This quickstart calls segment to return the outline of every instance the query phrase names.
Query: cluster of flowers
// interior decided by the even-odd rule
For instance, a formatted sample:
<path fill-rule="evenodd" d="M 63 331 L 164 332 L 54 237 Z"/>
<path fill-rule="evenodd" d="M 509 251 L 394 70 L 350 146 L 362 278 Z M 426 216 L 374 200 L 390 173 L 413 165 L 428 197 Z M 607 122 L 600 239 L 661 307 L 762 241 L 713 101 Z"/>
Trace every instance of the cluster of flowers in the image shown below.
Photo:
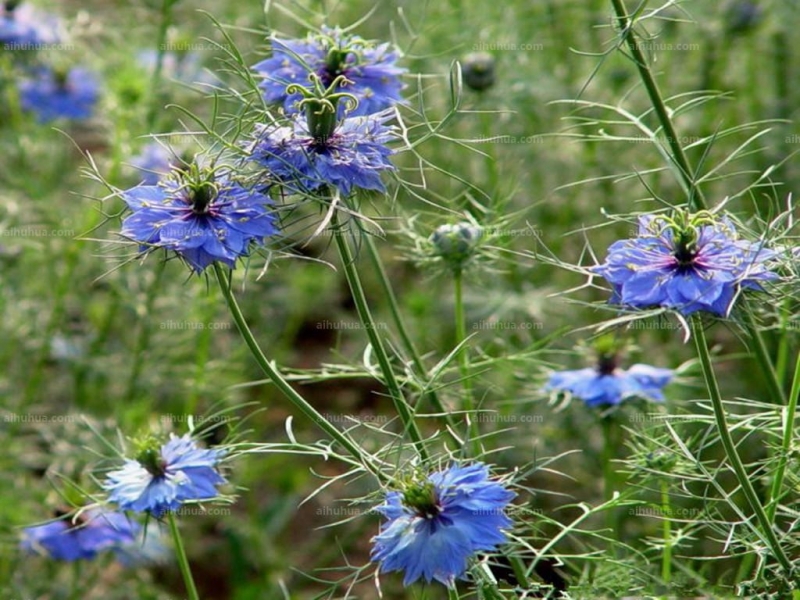
<path fill-rule="evenodd" d="M 337 195 L 347 198 L 361 190 L 385 191 L 381 173 L 392 170 L 389 144 L 395 136 L 389 123 L 402 89 L 396 51 L 386 44 L 377 45 L 337 29 L 325 29 L 302 40 L 272 40 L 272 57 L 255 65 L 265 102 L 277 108 L 281 118 L 255 127 L 239 155 L 227 163 L 167 165 L 169 154 L 155 152 L 138 164 L 155 177 L 120 193 L 131 212 L 123 221 L 121 234 L 146 254 L 158 248 L 174 253 L 198 273 L 219 262 L 230 268 L 278 231 L 271 205 L 285 195 L 313 197 L 331 206 Z M 611 302 L 632 310 L 660 307 L 688 316 L 700 310 L 720 316 L 730 315 L 737 294 L 777 278 L 769 267 L 776 254 L 759 243 L 738 239 L 733 223 L 711 214 L 676 212 L 672 215 L 642 216 L 637 237 L 612 244 L 606 262 L 591 271 L 607 280 L 613 288 Z M 373 540 L 372 558 L 383 572 L 403 571 L 406 586 L 420 579 L 451 585 L 464 576 L 475 553 L 492 551 L 507 541 L 507 532 L 514 524 L 505 512 L 516 494 L 502 481 L 492 479 L 487 464 L 474 462 L 414 474 L 388 491 L 377 511 L 387 519 Z M 140 444 L 135 458 L 107 476 L 108 499 L 124 510 L 161 516 L 187 502 L 214 499 L 225 480 L 217 468 L 224 452 L 200 449 L 187 435 L 160 446 L 151 439 Z M 624 371 L 618 366 L 615 352 L 602 352 L 596 368 L 553 373 L 546 389 L 578 396 L 591 406 L 613 406 L 634 395 L 659 402 L 674 372 L 641 364 Z M 133 534 L 131 526 L 118 515 L 105 512 L 88 523 L 56 522 L 29 530 L 27 547 L 43 547 L 56 558 L 84 558 Z M 438 230 L 433 243 L 441 252 L 457 252 L 461 264 L 480 240 L 480 230 L 450 227 Z M 247 167 L 257 169 L 249 185 L 236 178 Z"/>

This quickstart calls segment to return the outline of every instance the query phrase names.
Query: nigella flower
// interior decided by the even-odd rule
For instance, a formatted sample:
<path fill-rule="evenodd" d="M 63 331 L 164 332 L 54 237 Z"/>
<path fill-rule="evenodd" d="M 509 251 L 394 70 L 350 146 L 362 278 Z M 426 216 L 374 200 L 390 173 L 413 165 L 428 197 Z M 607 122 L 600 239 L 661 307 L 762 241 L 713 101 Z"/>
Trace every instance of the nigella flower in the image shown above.
<path fill-rule="evenodd" d="M 133 542 L 136 534 L 140 528 L 138 524 L 128 519 L 124 514 L 100 509 L 90 509 L 81 513 L 75 518 L 63 512 L 57 512 L 58 519 L 41 525 L 25 528 L 21 545 L 25 552 L 42 554 L 58 560 L 71 561 L 82 559 L 91 559 L 102 550 Z"/>
<path fill-rule="evenodd" d="M 627 398 L 639 397 L 654 401 L 664 401 L 663 388 L 674 378 L 672 370 L 641 364 L 637 364 L 624 371 L 613 364 L 603 366 L 602 362 L 598 368 L 589 368 L 556 372 L 551 375 L 545 387 L 546 391 L 566 393 L 581 399 L 589 406 L 617 405 Z"/>
<path fill-rule="evenodd" d="M 169 441 L 160 446 L 152 437 L 140 442 L 136 460 L 128 459 L 121 469 L 109 473 L 103 487 L 109 491 L 109 500 L 118 504 L 122 509 L 149 513 L 160 518 L 165 512 L 176 510 L 185 502 L 195 500 L 209 500 L 218 497 L 216 486 L 227 482 L 216 468 L 224 452 L 216 449 L 200 449 L 188 433 L 180 438 L 172 434 Z"/>
<path fill-rule="evenodd" d="M 209 171 L 200 169 L 194 164 L 186 171 L 176 171 L 174 175 L 157 185 L 133 187 L 120 194 L 133 213 L 123 220 L 121 235 L 140 243 L 143 252 L 159 247 L 174 251 L 198 273 L 217 261 L 233 268 L 237 259 L 248 255 L 251 243 L 264 244 L 265 238 L 276 233 L 273 216 L 268 209 L 269 198 L 257 190 L 245 187 L 233 181 L 225 173 L 217 178 Z"/>
<path fill-rule="evenodd" d="M 34 79 L 21 82 L 19 86 L 21 107 L 25 110 L 35 113 L 39 122 L 48 122 L 59 118 L 74 119 L 85 119 L 91 116 L 99 96 L 99 84 L 95 76 L 88 70 L 77 67 L 66 72 L 47 68 L 38 69 Z"/>
<path fill-rule="evenodd" d="M 722 316 L 728 316 L 739 290 L 746 289 L 762 290 L 761 283 L 776 279 L 777 275 L 769 270 L 768 262 L 776 256 L 775 252 L 764 247 L 763 243 L 738 239 L 734 225 L 727 219 L 717 220 L 706 211 L 692 215 L 680 212 L 673 218 L 662 216 L 643 216 L 639 218 L 638 237 L 616 242 L 610 246 L 606 262 L 592 269 L 611 283 L 614 292 L 610 302 L 634 308 L 663 307 L 676 310 L 685 315 L 703 310 Z"/>
<path fill-rule="evenodd" d="M 361 116 L 376 113 L 393 106 L 401 101 L 401 91 L 403 87 L 400 77 L 407 70 L 396 66 L 399 52 L 388 43 L 376 44 L 345 32 L 338 28 L 332 29 L 324 27 L 321 34 L 309 34 L 305 40 L 280 40 L 272 37 L 272 56 L 252 67 L 264 80 L 260 85 L 267 103 L 282 103 L 287 113 L 298 112 L 301 95 L 286 88 L 293 84 L 311 87 L 308 74 L 313 73 L 321 79 L 326 88 L 341 75 L 345 77 L 338 85 L 339 89 L 352 95 L 358 100 L 358 105 L 351 116 Z"/>
<path fill-rule="evenodd" d="M 402 491 L 389 491 L 384 503 L 375 509 L 389 520 L 382 525 L 380 533 L 373 538 L 372 560 L 380 563 L 380 572 L 404 571 L 404 585 L 408 585 L 422 578 L 428 582 L 435 580 L 452 587 L 455 579 L 463 576 L 468 566 L 468 561 L 476 552 L 493 550 L 507 539 L 503 530 L 511 527 L 512 521 L 503 511 L 516 495 L 501 483 L 490 480 L 488 467 L 480 462 L 464 467 L 453 465 L 443 470 L 429 474 L 423 481 L 410 484 Z"/>
<path fill-rule="evenodd" d="M 39 13 L 29 5 L 23 4 L 18 0 L 0 0 L 0 50 L 33 50 L 45 45 L 56 43 L 59 38 L 57 31 L 58 25 L 56 19 Z"/>
<path fill-rule="evenodd" d="M 292 127 L 277 125 L 256 125 L 256 140 L 249 146 L 250 155 L 249 159 L 262 165 L 272 176 L 282 182 L 288 191 L 299 193 L 317 190 L 324 186 L 337 187 L 343 196 L 349 196 L 353 188 L 385 192 L 385 186 L 381 179 L 381 172 L 395 169 L 388 158 L 393 152 L 385 145 L 395 137 L 392 128 L 383 124 L 391 117 L 391 113 L 347 118 L 339 122 L 330 136 L 317 136 L 311 134 L 305 118 L 299 113 L 293 117 Z"/>

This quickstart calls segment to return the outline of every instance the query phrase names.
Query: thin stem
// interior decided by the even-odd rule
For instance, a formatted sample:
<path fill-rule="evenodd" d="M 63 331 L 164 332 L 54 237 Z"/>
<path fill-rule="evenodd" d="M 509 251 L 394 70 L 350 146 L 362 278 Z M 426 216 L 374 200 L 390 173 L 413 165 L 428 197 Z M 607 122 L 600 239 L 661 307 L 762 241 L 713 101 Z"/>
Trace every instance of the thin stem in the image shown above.
<path fill-rule="evenodd" d="M 186 588 L 189 600 L 199 600 L 199 596 L 194 582 L 190 567 L 174 513 L 174 511 L 168 511 L 167 517 L 180 569 Z"/>
<path fill-rule="evenodd" d="M 634 22 L 629 16 L 622 0 L 611 0 L 622 36 L 627 45 L 648 95 L 672 153 L 673 161 L 677 167 L 688 197 L 688 204 L 698 210 L 707 209 L 707 203 L 703 194 L 693 178 L 689 162 L 685 154 L 678 135 L 670 117 L 662 95 L 637 41 L 633 28 Z"/>
<path fill-rule="evenodd" d="M 375 354 L 395 408 L 402 422 L 421 458 L 426 461 L 428 456 L 420 433 L 407 402 L 403 396 L 381 339 L 377 332 L 376 325 L 369 308 L 364 290 L 345 232 L 339 226 L 338 211 L 334 211 L 332 218 L 333 231 L 337 246 L 343 265 L 345 276 L 361 322 L 367 333 L 370 343 Z"/>
<path fill-rule="evenodd" d="M 131 367 L 128 379 L 126 398 L 128 402 L 135 401 L 139 388 L 139 381 L 145 362 L 145 357 L 149 344 L 152 329 L 149 322 L 157 295 L 161 290 L 161 280 L 166 268 L 166 262 L 162 261 L 158 267 L 152 281 L 147 290 L 143 310 L 140 314 Z"/>
<path fill-rule="evenodd" d="M 467 345 L 462 343 L 467 339 L 466 328 L 466 322 L 463 298 L 463 275 L 460 269 L 454 272 L 454 293 L 456 342 L 457 346 L 463 344 L 458 354 L 459 367 L 463 384 L 463 403 L 462 408 L 465 414 L 470 439 L 473 445 L 475 454 L 480 454 L 479 440 L 480 432 L 477 422 L 473 420 L 475 407 L 470 374 L 470 366 Z"/>
<path fill-rule="evenodd" d="M 148 129 L 152 131 L 156 121 L 159 111 L 159 95 L 161 91 L 161 79 L 166 51 L 168 31 L 172 21 L 172 7 L 178 0 L 162 0 L 160 15 L 159 29 L 157 37 L 156 58 L 156 62 L 151 82 L 151 90 L 153 95 L 151 99 L 151 103 L 148 111 L 147 120 Z"/>
<path fill-rule="evenodd" d="M 713 407 L 717 430 L 728 460 L 734 470 L 739 484 L 756 517 L 759 526 L 766 542 L 782 568 L 788 574 L 792 572 L 791 564 L 777 538 L 771 522 L 759 500 L 750 479 L 738 454 L 726 421 L 725 410 L 713 368 L 702 324 L 699 318 L 695 315 L 692 319 L 691 328 L 710 398 Z"/>
<path fill-rule="evenodd" d="M 661 480 L 661 505 L 663 524 L 663 541 L 664 545 L 662 557 L 662 579 L 665 585 L 669 585 L 671 581 L 671 562 L 672 552 L 671 529 L 671 514 L 669 490 L 669 486 L 667 480 Z"/>
<path fill-rule="evenodd" d="M 388 479 L 358 445 L 333 425 L 299 394 L 290 385 L 273 365 L 266 358 L 251 331 L 232 292 L 231 281 L 221 266 L 215 262 L 214 267 L 219 285 L 235 323 L 252 355 L 260 367 L 272 382 L 292 404 L 319 428 L 336 441 L 358 460 L 382 482 Z"/>
<path fill-rule="evenodd" d="M 765 378 L 772 401 L 777 404 L 786 405 L 786 399 L 784 391 L 777 374 L 774 368 L 765 343 L 757 324 L 752 310 L 745 303 L 744 310 L 745 327 L 753 343 L 756 359 Z"/>
<path fill-rule="evenodd" d="M 798 403 L 798 396 L 800 396 L 800 353 L 798 353 L 789 400 L 784 416 L 784 427 L 782 445 L 780 450 L 778 467 L 774 477 L 770 495 L 770 502 L 767 509 L 770 524 L 774 524 L 776 514 L 785 475 L 785 471 L 789 456 L 794 435 L 796 415 Z"/>
<path fill-rule="evenodd" d="M 518 556 L 507 554 L 506 556 L 510 563 L 515 576 L 519 585 L 524 590 L 530 589 L 531 585 L 524 563 Z"/>
<path fill-rule="evenodd" d="M 395 293 L 390 283 L 374 241 L 371 235 L 365 235 L 365 244 L 381 285 L 383 295 L 386 300 L 401 341 L 411 359 L 414 369 L 420 377 L 427 377 L 427 371 L 419 353 L 409 334 L 401 314 Z M 456 424 L 449 411 L 444 405 L 438 395 L 433 389 L 425 392 L 425 394 L 437 412 L 441 414 L 448 426 L 451 436 L 456 443 L 461 443 L 452 432 L 456 430 Z"/>

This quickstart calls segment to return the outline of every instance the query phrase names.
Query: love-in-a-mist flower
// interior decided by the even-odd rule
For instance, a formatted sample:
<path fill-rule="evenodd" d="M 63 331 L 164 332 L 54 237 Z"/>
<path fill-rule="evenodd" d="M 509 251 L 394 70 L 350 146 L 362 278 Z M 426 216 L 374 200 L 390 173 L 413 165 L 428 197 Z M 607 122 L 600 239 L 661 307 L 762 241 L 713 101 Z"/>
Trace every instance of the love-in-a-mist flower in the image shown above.
<path fill-rule="evenodd" d="M 354 189 L 373 190 L 385 193 L 385 186 L 381 178 L 382 172 L 395 169 L 389 160 L 392 151 L 387 145 L 395 136 L 393 129 L 385 124 L 392 116 L 391 112 L 359 117 L 348 117 L 339 121 L 336 108 L 339 100 L 348 101 L 347 95 L 335 93 L 335 84 L 324 90 L 317 79 L 316 96 L 309 94 L 305 101 L 306 114 L 295 114 L 290 125 L 257 125 L 254 139 L 248 148 L 250 160 L 256 162 L 265 168 L 271 178 L 279 180 L 288 192 L 307 193 L 329 186 L 336 187 L 343 196 L 349 196 Z"/>
<path fill-rule="evenodd" d="M 731 310 L 738 293 L 745 289 L 761 290 L 763 282 L 776 279 L 778 275 L 770 271 L 770 262 L 777 254 L 762 243 L 738 239 L 735 227 L 728 218 L 719 219 L 704 211 L 693 215 L 679 210 L 673 217 L 648 215 L 639 217 L 638 237 L 615 242 L 610 246 L 606 262 L 592 269 L 611 283 L 614 292 L 610 302 L 633 308 L 665 307 L 687 315 L 702 310 L 726 317 Z"/>
<path fill-rule="evenodd" d="M 132 212 L 122 223 L 121 235 L 141 244 L 140 249 L 144 252 L 157 248 L 164 248 L 175 252 L 198 273 L 216 261 L 233 268 L 237 259 L 248 255 L 252 244 L 263 245 L 266 238 L 277 233 L 273 216 L 269 209 L 270 199 L 258 190 L 244 186 L 232 180 L 227 173 L 220 173 L 192 164 L 186 169 L 175 169 L 170 177 L 161 181 L 158 185 L 138 186 L 121 192 L 121 196 Z"/>
<path fill-rule="evenodd" d="M 71 561 L 94 558 L 98 552 L 133 542 L 140 526 L 121 513 L 94 508 L 86 510 L 75 516 L 61 512 L 57 512 L 58 519 L 44 524 L 26 528 L 23 532 L 21 547 L 25 552 L 45 555 L 58 560 Z"/>
<path fill-rule="evenodd" d="M 296 89 L 286 89 L 293 84 L 311 89 L 310 74 L 315 74 L 326 88 L 337 80 L 336 91 L 346 92 L 357 98 L 358 104 L 351 116 L 361 116 L 376 113 L 393 106 L 401 101 L 402 82 L 400 78 L 407 70 L 397 66 L 398 52 L 390 43 L 378 44 L 344 32 L 338 28 L 333 29 L 324 27 L 320 34 L 309 34 L 307 38 L 283 40 L 272 37 L 272 56 L 252 67 L 264 79 L 259 86 L 267 103 L 282 104 L 287 113 L 302 111 L 299 104 L 303 97 Z"/>
<path fill-rule="evenodd" d="M 58 22 L 55 17 L 41 14 L 30 5 L 17 0 L 0 0 L 0 50 L 12 51 L 17 50 L 35 50 L 42 46 L 55 43 L 59 40 L 58 31 Z"/>
<path fill-rule="evenodd" d="M 552 373 L 544 389 L 549 392 L 569 394 L 582 400 L 589 406 L 605 406 L 616 405 L 629 398 L 637 397 L 659 402 L 664 400 L 663 388 L 674 378 L 674 371 L 638 363 L 625 370 L 619 367 L 620 342 L 612 337 L 601 337 L 594 343 L 597 356 L 597 365 L 593 368 L 561 371 Z"/>
<path fill-rule="evenodd" d="M 466 571 L 471 557 L 478 552 L 492 550 L 507 541 L 505 530 L 513 525 L 504 510 L 516 495 L 500 482 L 491 480 L 488 467 L 480 462 L 464 466 L 453 465 L 406 484 L 401 490 L 387 492 L 385 503 L 374 509 L 388 520 L 382 524 L 379 534 L 373 538 L 372 561 L 380 563 L 380 572 L 403 571 L 405 586 L 421 579 L 430 582 L 434 579 L 451 587 Z"/>
<path fill-rule="evenodd" d="M 160 180 L 172 170 L 173 164 L 179 162 L 173 153 L 165 146 L 157 142 L 152 142 L 145 145 L 138 154 L 130 160 L 130 164 L 138 170 L 143 185 L 150 186 L 157 185 Z"/>
<path fill-rule="evenodd" d="M 151 437 L 138 441 L 136 459 L 127 459 L 121 469 L 109 473 L 103 486 L 109 493 L 109 500 L 119 505 L 121 509 L 139 512 L 146 512 L 158 517 L 169 511 L 177 510 L 185 502 L 215 499 L 219 494 L 216 486 L 226 483 L 225 478 L 218 472 L 218 464 L 225 453 L 218 449 L 201 449 L 188 433 L 180 438 L 172 434 L 167 442 L 163 444 Z"/>
<path fill-rule="evenodd" d="M 21 108 L 35 114 L 38 121 L 43 123 L 61 118 L 75 120 L 91 118 L 99 97 L 99 82 L 93 73 L 84 68 L 76 67 L 66 71 L 43 67 L 36 70 L 34 78 L 22 81 L 19 86 Z"/>

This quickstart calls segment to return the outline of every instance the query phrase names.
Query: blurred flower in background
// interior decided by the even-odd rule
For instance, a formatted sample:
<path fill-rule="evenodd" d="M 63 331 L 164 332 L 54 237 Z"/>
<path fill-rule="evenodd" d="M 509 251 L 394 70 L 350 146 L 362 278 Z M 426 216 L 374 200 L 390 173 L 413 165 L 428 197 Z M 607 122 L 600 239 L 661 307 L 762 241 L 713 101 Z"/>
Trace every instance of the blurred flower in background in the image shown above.
<path fill-rule="evenodd" d="M 59 31 L 60 24 L 56 17 L 40 13 L 30 5 L 16 0 L 0 1 L 0 44 L 3 50 L 34 50 L 40 47 L 57 43 L 61 38 Z"/>
<path fill-rule="evenodd" d="M 94 558 L 99 551 L 133 542 L 140 526 L 121 513 L 107 511 L 100 509 L 88 509 L 75 516 L 59 513 L 59 519 L 44 524 L 26 528 L 23 533 L 21 546 L 24 551 L 34 554 L 42 554 L 58 560 L 71 561 Z"/>
<path fill-rule="evenodd" d="M 663 389 L 672 379 L 674 375 L 672 370 L 641 364 L 635 364 L 626 370 L 616 367 L 605 369 L 601 367 L 561 371 L 552 374 L 545 387 L 545 391 L 568 393 L 583 400 L 588 406 L 616 405 L 628 398 L 638 397 L 653 401 L 664 401 Z"/>
<path fill-rule="evenodd" d="M 41 67 L 36 70 L 32 79 L 23 80 L 19 85 L 21 107 L 25 110 L 35 114 L 39 122 L 46 123 L 60 118 L 77 120 L 91 117 L 99 97 L 100 85 L 95 75 L 87 69 L 76 67 L 66 71 L 45 67 Z"/>

